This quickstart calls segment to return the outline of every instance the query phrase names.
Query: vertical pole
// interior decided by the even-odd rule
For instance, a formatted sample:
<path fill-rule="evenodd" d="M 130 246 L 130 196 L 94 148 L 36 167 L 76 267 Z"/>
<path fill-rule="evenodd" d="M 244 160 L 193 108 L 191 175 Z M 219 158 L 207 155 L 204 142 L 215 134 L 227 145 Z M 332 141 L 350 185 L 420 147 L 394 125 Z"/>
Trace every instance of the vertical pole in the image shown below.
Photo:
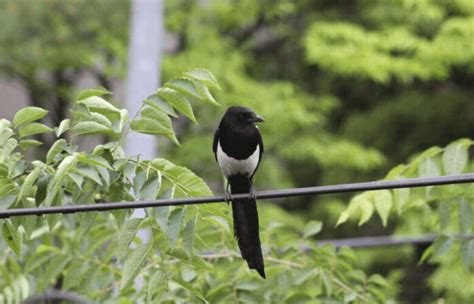
<path fill-rule="evenodd" d="M 135 116 L 142 104 L 143 100 L 157 89 L 160 82 L 160 70 L 161 48 L 163 40 L 163 4 L 162 0 L 132 0 L 131 25 L 129 44 L 128 67 L 128 75 L 125 107 L 128 109 L 131 117 Z M 151 159 L 155 157 L 156 153 L 156 141 L 154 137 L 147 135 L 135 133 L 128 133 L 125 149 L 128 156 L 132 156 L 141 155 L 141 159 Z M 141 230 L 138 234 L 141 239 L 145 241 L 149 239 L 149 231 Z M 143 209 L 137 209 L 132 216 L 139 217 L 143 217 L 145 213 Z"/>
<path fill-rule="evenodd" d="M 132 118 L 138 112 L 144 99 L 155 91 L 158 87 L 160 80 L 159 69 L 160 71 L 161 44 L 163 40 L 163 23 L 162 0 L 132 0 L 131 27 L 129 45 L 128 68 L 128 74 L 126 98 L 126 106 Z M 144 159 L 152 159 L 156 154 L 156 141 L 154 137 L 142 134 L 130 134 L 127 139 L 126 147 L 125 147 L 127 155 L 131 156 L 140 155 Z"/>

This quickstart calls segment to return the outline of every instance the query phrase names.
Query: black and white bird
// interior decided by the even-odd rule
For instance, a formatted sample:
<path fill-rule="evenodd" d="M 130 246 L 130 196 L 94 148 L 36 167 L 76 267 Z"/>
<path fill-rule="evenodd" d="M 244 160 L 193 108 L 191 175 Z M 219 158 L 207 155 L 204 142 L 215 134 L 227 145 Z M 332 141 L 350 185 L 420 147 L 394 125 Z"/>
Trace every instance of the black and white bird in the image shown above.
<path fill-rule="evenodd" d="M 250 269 L 255 269 L 265 279 L 264 263 L 261 248 L 257 207 L 252 179 L 261 161 L 264 150 L 262 138 L 256 123 L 265 121 L 248 108 L 239 106 L 229 107 L 224 115 L 214 136 L 213 149 L 215 156 L 221 170 L 227 180 L 226 197 L 230 197 L 228 190 L 229 184 L 231 194 L 248 193 L 250 197 L 243 199 L 232 199 L 232 206 L 234 229 L 234 234 L 239 246 L 242 256 L 247 262 Z"/>

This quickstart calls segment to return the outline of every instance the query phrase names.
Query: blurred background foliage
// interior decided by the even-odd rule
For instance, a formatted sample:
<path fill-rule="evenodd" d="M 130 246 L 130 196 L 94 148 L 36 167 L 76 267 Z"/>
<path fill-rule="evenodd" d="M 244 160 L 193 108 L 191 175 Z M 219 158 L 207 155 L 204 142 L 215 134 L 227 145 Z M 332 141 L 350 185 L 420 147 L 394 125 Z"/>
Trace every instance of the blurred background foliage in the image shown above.
<path fill-rule="evenodd" d="M 198 1 L 172 0 L 165 3 L 165 26 L 170 38 L 163 47 L 168 49 L 162 64 L 163 81 L 191 68 L 204 67 L 213 72 L 223 89 L 216 96 L 225 106 L 237 104 L 249 105 L 268 121 L 261 126 L 267 152 L 256 179 L 257 189 L 306 186 L 381 179 L 395 165 L 408 160 L 431 146 L 444 146 L 457 139 L 474 135 L 474 87 L 474 0 L 419 0 L 295 1 L 285 0 Z M 0 74 L 20 80 L 28 93 L 29 103 L 51 109 L 55 124 L 65 118 L 68 101 L 79 85 L 81 77 L 86 73 L 107 89 L 112 89 L 113 81 L 125 75 L 129 6 L 129 1 L 0 1 Z M 473 275 L 452 266 L 448 256 L 437 266 L 415 266 L 424 248 L 407 247 L 360 251 L 358 255 L 368 271 L 380 272 L 399 282 L 398 290 L 402 299 L 414 302 L 433 300 L 443 294 L 453 301 L 468 301 L 474 299 L 474 290 L 463 288 Z M 199 125 L 181 118 L 173 122 L 182 147 L 178 148 L 163 140 L 159 146 L 159 154 L 192 170 L 204 178 L 215 192 L 221 192 L 222 181 L 211 152 L 211 139 L 224 109 L 194 105 Z M 383 228 L 379 219 L 373 219 L 359 229 L 353 221 L 336 229 L 324 229 L 318 238 L 433 231 L 435 226 L 419 219 L 428 215 L 415 210 L 390 219 L 387 228 Z M 349 195 L 329 196 L 278 201 L 286 210 L 305 220 L 323 220 L 327 228 L 333 226 L 350 199 Z M 259 207 L 263 210 L 269 206 L 262 202 Z"/>

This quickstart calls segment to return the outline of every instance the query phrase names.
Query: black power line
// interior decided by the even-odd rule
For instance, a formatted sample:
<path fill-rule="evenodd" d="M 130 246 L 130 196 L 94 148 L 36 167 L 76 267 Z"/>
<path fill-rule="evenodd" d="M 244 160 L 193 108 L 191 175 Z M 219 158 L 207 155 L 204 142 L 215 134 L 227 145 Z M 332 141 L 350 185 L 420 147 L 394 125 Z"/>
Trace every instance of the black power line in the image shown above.
<path fill-rule="evenodd" d="M 256 198 L 261 199 L 266 199 L 325 194 L 352 192 L 371 190 L 391 189 L 443 185 L 451 184 L 470 183 L 474 182 L 474 173 L 427 178 L 416 178 L 393 181 L 379 181 L 356 183 L 333 185 L 286 189 L 261 191 L 255 193 Z M 11 209 L 0 211 L 0 219 L 17 216 L 53 214 L 61 213 L 65 214 L 69 213 L 116 210 L 121 209 L 131 209 L 155 207 L 199 204 L 223 202 L 226 199 L 222 196 L 209 196 L 174 199 L 169 199 L 142 201 L 100 203 L 85 205 L 76 205 L 45 207 Z M 247 198 L 249 194 L 234 194 L 232 198 Z"/>

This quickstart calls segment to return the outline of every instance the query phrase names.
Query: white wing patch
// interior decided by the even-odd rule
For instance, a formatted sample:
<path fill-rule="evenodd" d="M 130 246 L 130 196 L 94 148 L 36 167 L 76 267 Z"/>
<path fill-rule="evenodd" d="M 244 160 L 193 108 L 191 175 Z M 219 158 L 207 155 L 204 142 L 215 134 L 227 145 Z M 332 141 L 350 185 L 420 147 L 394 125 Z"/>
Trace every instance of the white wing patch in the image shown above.
<path fill-rule="evenodd" d="M 220 142 L 218 142 L 217 153 L 217 160 L 220 168 L 223 174 L 227 177 L 240 173 L 241 174 L 249 176 L 253 174 L 258 164 L 260 151 L 259 145 L 257 145 L 255 151 L 247 159 L 239 160 L 229 156 L 223 151 L 220 145 Z"/>

